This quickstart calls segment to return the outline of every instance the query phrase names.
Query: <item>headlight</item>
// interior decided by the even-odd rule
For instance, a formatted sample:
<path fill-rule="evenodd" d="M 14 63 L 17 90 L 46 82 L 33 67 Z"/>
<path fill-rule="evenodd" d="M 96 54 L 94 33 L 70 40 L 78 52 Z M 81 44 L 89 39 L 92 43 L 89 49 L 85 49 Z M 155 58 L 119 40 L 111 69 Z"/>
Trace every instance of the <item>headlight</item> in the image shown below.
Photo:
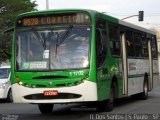
<path fill-rule="evenodd" d="M 6 86 L 5 83 L 1 83 L 3 84 L 0 84 L 0 89 L 5 89 Z"/>
<path fill-rule="evenodd" d="M 10 85 L 10 81 L 5 82 L 7 83 L 1 83 L 0 85 L 0 89 L 5 89 L 6 86 Z"/>

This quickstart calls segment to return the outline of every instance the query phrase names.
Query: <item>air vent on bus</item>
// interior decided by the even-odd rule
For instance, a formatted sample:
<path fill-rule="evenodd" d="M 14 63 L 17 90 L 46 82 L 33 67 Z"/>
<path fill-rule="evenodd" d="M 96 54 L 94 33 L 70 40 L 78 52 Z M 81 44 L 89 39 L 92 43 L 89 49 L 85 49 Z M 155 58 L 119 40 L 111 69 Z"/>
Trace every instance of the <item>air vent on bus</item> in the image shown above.
<path fill-rule="evenodd" d="M 24 97 L 25 99 L 32 100 L 40 100 L 53 99 L 74 99 L 82 97 L 80 96 L 82 95 L 71 93 L 58 93 L 58 95 L 56 96 L 44 96 L 44 94 L 42 93 L 38 93 L 40 94 L 33 94 L 25 96 Z"/>
<path fill-rule="evenodd" d="M 57 84 L 56 87 L 66 87 L 66 84 Z"/>
<path fill-rule="evenodd" d="M 55 76 L 51 75 L 53 76 L 41 76 L 31 78 L 33 79 L 51 79 L 64 78 L 69 78 L 66 76 L 57 76 L 53 75 Z"/>

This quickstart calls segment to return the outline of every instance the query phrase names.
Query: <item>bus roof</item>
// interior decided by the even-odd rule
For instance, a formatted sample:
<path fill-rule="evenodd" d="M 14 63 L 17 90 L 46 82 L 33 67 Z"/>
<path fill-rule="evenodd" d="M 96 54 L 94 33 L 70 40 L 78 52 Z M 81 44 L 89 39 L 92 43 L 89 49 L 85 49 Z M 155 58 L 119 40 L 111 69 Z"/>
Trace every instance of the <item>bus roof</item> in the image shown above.
<path fill-rule="evenodd" d="M 87 12 L 92 14 L 96 14 L 98 11 L 87 9 L 57 9 L 53 10 L 44 10 L 38 11 L 34 11 L 23 13 L 19 15 L 18 14 L 18 18 L 20 16 L 32 15 L 41 14 L 50 14 L 54 12 L 57 13 L 70 12 Z"/>
<path fill-rule="evenodd" d="M 132 28 L 138 30 L 148 33 L 156 35 L 157 34 L 153 31 L 147 29 L 133 24 L 120 20 L 119 19 L 119 24 Z"/>
<path fill-rule="evenodd" d="M 105 15 L 107 20 L 111 22 L 112 22 L 112 20 L 118 20 L 118 23 L 121 25 L 131 28 L 144 32 L 155 35 L 157 34 L 155 32 L 150 30 L 143 27 L 141 27 L 137 25 L 124 21 L 119 19 L 106 14 L 102 13 L 101 14 Z M 111 21 L 110 18 L 112 18 L 112 19 Z M 109 20 L 108 18 L 109 17 Z"/>

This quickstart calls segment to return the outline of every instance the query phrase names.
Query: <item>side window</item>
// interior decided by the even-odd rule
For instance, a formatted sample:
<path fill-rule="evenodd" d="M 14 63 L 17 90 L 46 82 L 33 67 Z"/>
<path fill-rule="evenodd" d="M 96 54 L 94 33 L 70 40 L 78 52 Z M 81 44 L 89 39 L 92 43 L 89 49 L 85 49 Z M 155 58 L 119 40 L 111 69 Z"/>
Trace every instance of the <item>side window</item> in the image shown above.
<path fill-rule="evenodd" d="M 116 56 L 120 56 L 121 48 L 120 50 L 120 45 L 119 32 L 118 25 L 115 25 L 109 24 L 109 32 L 110 46 L 112 54 L 112 55 Z"/>
<path fill-rule="evenodd" d="M 148 57 L 148 41 L 146 37 L 146 34 L 142 34 L 141 38 L 142 36 L 142 57 L 144 58 Z"/>
<path fill-rule="evenodd" d="M 96 23 L 96 53 L 97 63 L 97 67 L 103 66 L 101 65 L 104 63 L 107 53 L 107 35 L 106 26 L 106 22 L 102 20 L 98 20 Z"/>
<path fill-rule="evenodd" d="M 135 34 L 134 35 L 135 49 L 135 54 L 137 58 L 140 58 L 142 53 L 142 45 L 141 40 L 142 42 L 141 37 L 141 33 L 137 31 L 133 33 Z"/>
<path fill-rule="evenodd" d="M 153 59 L 157 59 L 158 56 L 156 55 L 158 54 L 157 51 L 157 44 L 156 37 L 154 36 L 152 36 L 152 42 L 151 40 L 152 50 L 152 55 Z"/>
<path fill-rule="evenodd" d="M 126 30 L 126 40 L 127 52 L 127 56 L 130 57 L 134 57 L 135 55 L 135 49 L 134 46 L 135 48 L 134 44 L 133 37 L 133 32 L 130 30 Z"/>

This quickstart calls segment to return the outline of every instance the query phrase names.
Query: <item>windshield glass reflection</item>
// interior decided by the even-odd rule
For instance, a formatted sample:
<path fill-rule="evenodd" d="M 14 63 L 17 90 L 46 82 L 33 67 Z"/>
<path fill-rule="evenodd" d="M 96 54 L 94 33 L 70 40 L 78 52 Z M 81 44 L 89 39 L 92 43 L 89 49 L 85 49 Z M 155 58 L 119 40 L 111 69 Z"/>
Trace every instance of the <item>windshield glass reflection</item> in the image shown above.
<path fill-rule="evenodd" d="M 55 26 L 52 28 L 34 28 L 26 30 L 18 30 L 17 34 L 16 35 L 16 66 L 17 70 L 45 70 L 50 69 L 54 70 L 61 69 L 68 69 L 85 68 L 89 66 L 89 57 L 88 59 L 89 53 L 89 48 L 90 34 L 91 32 L 90 27 L 86 26 L 74 26 L 71 25 L 67 26 Z"/>
<path fill-rule="evenodd" d="M 0 71 L 0 79 L 5 79 L 9 77 L 10 69 L 8 68 L 1 68 Z"/>

